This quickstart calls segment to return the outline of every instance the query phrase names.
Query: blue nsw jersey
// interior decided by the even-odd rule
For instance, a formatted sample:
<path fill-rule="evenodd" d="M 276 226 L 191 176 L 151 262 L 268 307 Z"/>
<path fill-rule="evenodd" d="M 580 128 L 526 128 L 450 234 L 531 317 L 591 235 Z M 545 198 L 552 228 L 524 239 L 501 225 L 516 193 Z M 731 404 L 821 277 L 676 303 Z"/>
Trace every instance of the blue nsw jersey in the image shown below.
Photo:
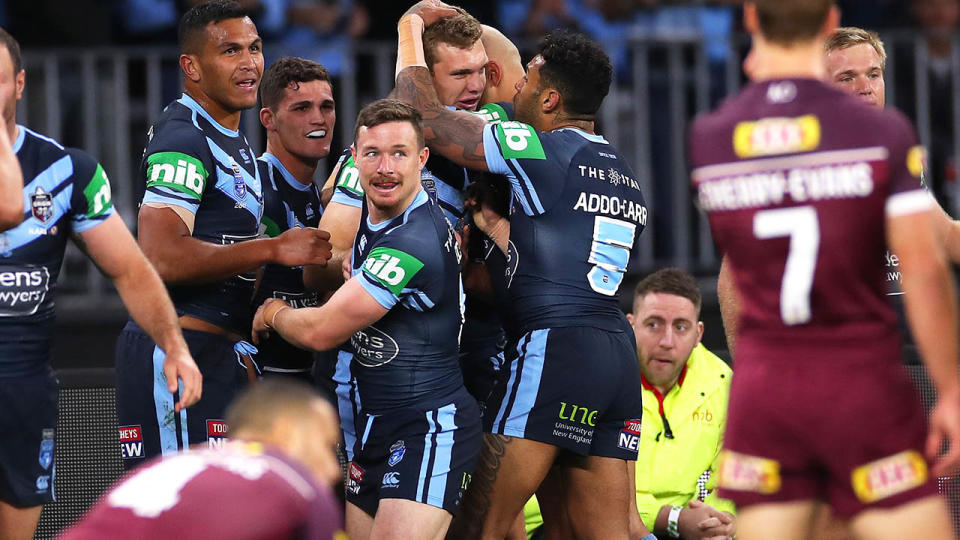
<path fill-rule="evenodd" d="M 509 294 L 512 312 L 522 332 L 543 328 L 573 326 L 592 326 L 620 331 L 623 317 L 618 300 L 619 288 L 630 260 L 638 248 L 636 240 L 646 224 L 648 214 L 636 175 L 618 152 L 602 137 L 569 127 L 542 133 L 517 121 L 486 126 L 483 137 L 486 160 L 489 170 L 506 176 L 514 193 L 510 221 Z"/>
<path fill-rule="evenodd" d="M 54 293 L 68 237 L 91 229 L 106 220 L 113 212 L 109 182 L 104 171 L 94 158 L 81 150 L 64 147 L 53 140 L 18 125 L 19 132 L 13 146 L 21 167 L 25 184 L 23 190 L 25 216 L 21 225 L 0 234 L 0 376 L 27 375 L 46 369 L 53 335 Z"/>
<path fill-rule="evenodd" d="M 389 312 L 374 324 L 354 334 L 349 342 L 353 351 L 352 371 L 357 380 L 363 411 L 368 414 L 379 414 L 389 409 L 413 407 L 431 407 L 448 402 L 463 386 L 458 359 L 458 338 L 462 321 L 462 288 L 460 278 L 460 254 L 452 228 L 436 205 L 430 203 L 427 194 L 422 191 L 401 215 L 375 225 L 370 223 L 365 203 L 351 259 L 354 276 L 368 293 Z"/>
<path fill-rule="evenodd" d="M 202 241 L 225 245 L 257 238 L 263 207 L 261 181 L 254 154 L 243 134 L 220 126 L 191 96 L 185 95 L 167 106 L 157 123 L 152 127 L 139 172 L 147 184 L 142 204 L 177 206 L 195 215 L 192 235 Z M 253 293 L 255 272 L 199 285 L 168 285 L 170 295 L 179 314 L 189 315 L 243 335 L 249 333 L 252 320 L 250 305 Z"/>
<path fill-rule="evenodd" d="M 261 226 L 266 237 L 275 237 L 287 230 L 299 227 L 317 227 L 322 213 L 319 190 L 315 184 L 304 185 L 290 174 L 277 157 L 265 152 L 257 161 L 263 185 L 264 210 Z M 303 268 L 271 264 L 265 266 L 256 292 L 253 308 L 259 307 L 267 298 L 281 298 L 296 308 L 318 306 L 318 293 L 307 291 L 303 284 Z M 309 368 L 312 363 L 312 354 L 287 343 L 275 334 L 261 341 L 257 358 L 266 369 L 298 369 Z"/>

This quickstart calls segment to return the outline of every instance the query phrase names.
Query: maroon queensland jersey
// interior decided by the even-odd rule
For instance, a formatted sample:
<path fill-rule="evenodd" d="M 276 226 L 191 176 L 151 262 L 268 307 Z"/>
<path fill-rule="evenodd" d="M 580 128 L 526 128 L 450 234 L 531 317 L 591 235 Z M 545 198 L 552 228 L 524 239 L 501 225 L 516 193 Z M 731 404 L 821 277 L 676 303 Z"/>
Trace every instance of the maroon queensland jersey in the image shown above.
<path fill-rule="evenodd" d="M 135 538 L 139 540 L 185 538 L 247 540 L 288 539 L 321 540 L 344 539 L 340 509 L 330 489 L 317 483 L 305 468 L 276 452 L 264 451 L 259 444 L 234 441 L 219 449 L 195 450 L 156 460 L 140 468 L 106 494 L 84 518 L 62 536 L 60 540 L 71 540 Z"/>
<path fill-rule="evenodd" d="M 874 109 L 814 79 L 789 79 L 755 83 L 713 113 L 697 119 L 691 131 L 692 176 L 700 207 L 708 214 L 715 241 L 732 263 L 736 283 L 743 299 L 738 344 L 791 356 L 843 358 L 858 348 L 878 346 L 897 357 L 896 317 L 885 296 L 885 277 L 881 262 L 886 252 L 885 218 L 927 210 L 933 202 L 918 182 L 922 152 L 906 119 L 901 114 Z"/>

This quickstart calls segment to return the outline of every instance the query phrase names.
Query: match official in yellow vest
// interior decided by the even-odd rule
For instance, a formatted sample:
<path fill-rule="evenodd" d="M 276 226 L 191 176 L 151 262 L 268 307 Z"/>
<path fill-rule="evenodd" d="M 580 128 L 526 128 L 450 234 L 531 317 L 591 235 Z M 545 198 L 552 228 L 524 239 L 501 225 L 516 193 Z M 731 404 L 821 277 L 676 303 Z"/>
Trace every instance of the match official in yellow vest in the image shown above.
<path fill-rule="evenodd" d="M 734 507 L 732 503 L 715 495 L 715 469 L 717 456 L 722 446 L 732 371 L 724 362 L 700 344 L 704 326 L 699 320 L 701 297 L 695 278 L 680 270 L 669 267 L 652 274 L 639 283 L 635 291 L 633 312 L 627 316 L 635 331 L 642 376 L 643 417 L 638 460 L 636 464 L 637 504 L 642 522 L 661 539 L 680 538 L 687 540 L 732 538 L 735 530 Z"/>

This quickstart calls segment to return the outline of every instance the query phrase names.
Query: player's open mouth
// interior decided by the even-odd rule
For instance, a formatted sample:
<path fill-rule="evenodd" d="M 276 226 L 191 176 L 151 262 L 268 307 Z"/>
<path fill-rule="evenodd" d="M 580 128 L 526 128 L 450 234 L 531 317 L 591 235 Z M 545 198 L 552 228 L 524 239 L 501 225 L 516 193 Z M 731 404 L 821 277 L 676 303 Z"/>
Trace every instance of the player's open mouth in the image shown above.
<path fill-rule="evenodd" d="M 479 102 L 479 97 L 468 100 L 462 100 L 458 102 L 459 108 L 467 110 L 471 110 L 475 109 Z"/>
<path fill-rule="evenodd" d="M 312 139 L 319 139 L 324 138 L 327 134 L 327 130 L 315 130 L 310 132 L 306 134 L 306 137 Z"/>
<path fill-rule="evenodd" d="M 370 186 L 374 188 L 378 191 L 389 192 L 395 190 L 400 184 L 396 182 L 372 182 Z"/>
<path fill-rule="evenodd" d="M 238 86 L 245 89 L 251 89 L 255 88 L 256 84 L 256 80 L 254 79 L 246 79 L 248 80 L 243 80 L 238 82 L 237 85 Z"/>

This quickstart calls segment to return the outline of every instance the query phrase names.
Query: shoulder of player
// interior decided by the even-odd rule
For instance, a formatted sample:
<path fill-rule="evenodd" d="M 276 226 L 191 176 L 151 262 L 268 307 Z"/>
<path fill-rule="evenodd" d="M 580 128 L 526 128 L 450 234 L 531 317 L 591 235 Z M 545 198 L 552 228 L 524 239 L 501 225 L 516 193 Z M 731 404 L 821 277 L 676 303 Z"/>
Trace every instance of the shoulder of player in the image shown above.
<path fill-rule="evenodd" d="M 193 123 L 192 119 L 188 114 L 190 110 L 176 104 L 186 112 L 174 115 L 165 114 L 158 122 L 154 124 L 152 136 L 147 146 L 147 154 L 163 151 L 177 151 L 198 157 L 197 153 L 207 154 L 209 151 L 206 140 L 206 136 L 202 129 Z"/>

